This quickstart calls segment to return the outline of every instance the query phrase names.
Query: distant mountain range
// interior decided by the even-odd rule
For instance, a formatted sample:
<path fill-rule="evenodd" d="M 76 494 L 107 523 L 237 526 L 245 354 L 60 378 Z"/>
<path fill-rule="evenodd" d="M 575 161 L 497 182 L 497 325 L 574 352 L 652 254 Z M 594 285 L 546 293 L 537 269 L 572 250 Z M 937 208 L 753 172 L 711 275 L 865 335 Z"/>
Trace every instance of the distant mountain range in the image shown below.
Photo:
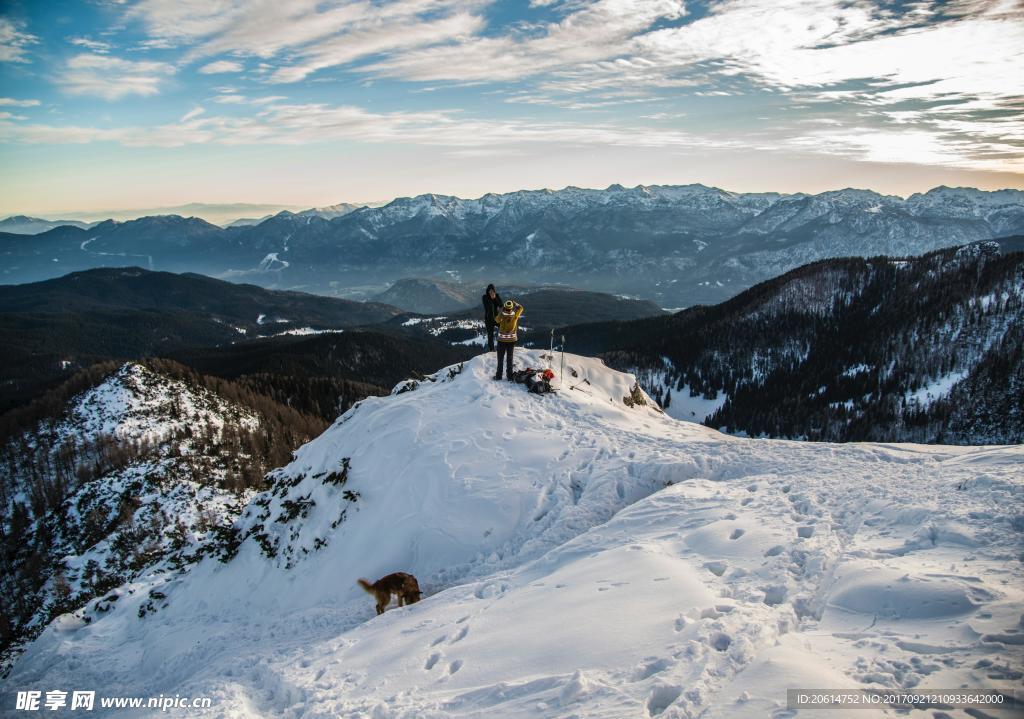
<path fill-rule="evenodd" d="M 205 373 L 233 379 L 252 375 L 259 391 L 328 420 L 360 397 L 386 391 L 413 372 L 459 361 L 478 351 L 462 345 L 479 343 L 483 317 L 477 295 L 468 308 L 439 319 L 413 314 L 384 303 L 354 301 L 238 284 L 199 275 L 153 272 L 139 268 L 107 268 L 82 271 L 40 282 L 0 287 L 0 331 L 8 348 L 0 365 L 5 381 L 0 387 L 0 412 L 33 398 L 55 382 L 97 362 L 161 356 L 176 359 Z M 590 319 L 633 319 L 662 313 L 654 303 L 565 288 L 529 288 L 523 335 L 547 340 L 550 327 Z M 285 390 L 277 382 L 286 376 Z"/>
<path fill-rule="evenodd" d="M 0 219 L 0 232 L 12 234 L 33 235 L 48 231 L 61 226 L 70 226 L 82 229 L 87 229 L 95 224 L 72 219 L 62 220 L 51 220 L 21 215 Z"/>
<path fill-rule="evenodd" d="M 416 278 L 402 278 L 390 286 L 387 290 L 374 296 L 375 300 L 401 308 L 408 311 L 428 314 L 435 313 L 444 313 L 461 310 L 480 303 L 483 289 L 471 285 L 432 279 Z"/>
<path fill-rule="evenodd" d="M 535 322 L 543 316 L 543 322 L 559 322 L 572 321 L 582 313 L 588 313 L 597 319 L 632 319 L 663 314 L 664 310 L 652 301 L 581 290 L 570 287 L 550 285 L 533 285 L 499 284 L 497 288 L 500 297 L 504 299 L 527 299 L 530 322 Z M 443 314 L 448 319 L 482 319 L 482 297 L 486 286 L 482 283 L 464 283 L 428 278 L 404 278 L 397 281 L 383 292 L 370 296 L 372 301 L 393 305 L 410 313 L 427 314 Z"/>
<path fill-rule="evenodd" d="M 0 390 L 0 410 L 36 396 L 43 387 L 91 364 L 107 360 L 123 360 L 154 356 L 165 356 L 178 349 L 222 346 L 266 336 L 291 336 L 340 331 L 362 325 L 380 323 L 402 313 L 397 308 L 375 303 L 364 303 L 291 292 L 270 291 L 256 286 L 231 283 L 199 275 L 150 272 L 137 268 L 89 270 L 46 281 L 14 286 L 0 286 L 0 330 L 7 346 L 2 365 L 5 382 Z"/>
<path fill-rule="evenodd" d="M 431 194 L 397 199 L 381 207 L 341 206 L 297 213 L 281 212 L 254 225 L 221 228 L 199 219 L 176 216 L 147 217 L 127 222 L 105 221 L 91 228 L 59 227 L 30 237 L 0 233 L 1 279 L 9 283 L 43 279 L 90 267 L 138 264 L 151 269 L 194 272 L 266 285 L 336 295 L 355 285 L 384 287 L 404 277 L 443 277 L 459 282 L 531 285 L 555 283 L 645 297 L 669 308 L 721 301 L 763 280 L 815 260 L 842 256 L 911 255 L 987 239 L 1024 233 L 1024 191 L 940 187 L 905 199 L 851 189 L 816 194 L 734 193 L 701 185 L 612 187 L 600 191 L 576 188 L 491 194 L 472 200 Z"/>

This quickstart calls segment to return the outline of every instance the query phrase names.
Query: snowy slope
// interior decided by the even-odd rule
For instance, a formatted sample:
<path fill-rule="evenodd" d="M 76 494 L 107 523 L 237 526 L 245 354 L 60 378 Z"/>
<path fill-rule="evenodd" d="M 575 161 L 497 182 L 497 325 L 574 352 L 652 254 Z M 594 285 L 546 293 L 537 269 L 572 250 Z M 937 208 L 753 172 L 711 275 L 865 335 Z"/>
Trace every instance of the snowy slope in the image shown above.
<path fill-rule="evenodd" d="M 10 689 L 70 685 L 94 687 L 104 696 L 176 694 L 212 697 L 214 717 L 766 716 L 785 708 L 785 687 L 1019 688 L 1022 667 L 1020 625 L 1024 596 L 1021 565 L 1022 448 L 988 448 L 809 444 L 734 438 L 665 416 L 634 389 L 634 377 L 607 369 L 598 360 L 566 355 L 566 377 L 557 395 L 533 397 L 520 386 L 491 380 L 493 355 L 485 355 L 356 406 L 276 473 L 274 489 L 256 497 L 235 526 L 240 545 L 178 577 L 139 580 L 108 612 L 63 616 L 23 656 L 6 682 Z M 418 575 L 425 601 L 374 618 L 371 601 L 354 582 L 401 569 Z M 517 362 L 537 366 L 560 360 L 524 350 Z M 157 612 L 138 617 L 155 590 L 162 597 Z"/>
<path fill-rule="evenodd" d="M 23 544 L 4 553 L 0 597 L 16 597 L 19 607 L 6 606 L 2 613 L 9 632 L 0 655 L 0 671 L 6 667 L 21 642 L 37 634 L 58 610 L 77 609 L 130 579 L 179 569 L 196 560 L 221 527 L 231 524 L 254 493 L 240 489 L 228 478 L 237 467 L 224 451 L 225 429 L 242 433 L 259 428 L 259 418 L 250 410 L 230 403 L 210 391 L 157 374 L 140 364 L 128 363 L 70 401 L 61 420 L 43 423 L 4 449 L 0 476 L 0 527 L 6 540 L 15 534 Z M 28 527 L 16 533 L 10 529 L 17 514 Z"/>

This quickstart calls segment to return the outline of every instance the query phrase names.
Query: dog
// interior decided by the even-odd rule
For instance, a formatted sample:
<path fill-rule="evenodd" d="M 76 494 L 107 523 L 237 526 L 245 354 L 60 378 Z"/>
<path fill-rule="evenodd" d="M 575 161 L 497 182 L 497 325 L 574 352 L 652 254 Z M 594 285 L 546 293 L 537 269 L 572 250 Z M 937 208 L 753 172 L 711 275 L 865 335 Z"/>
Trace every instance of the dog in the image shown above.
<path fill-rule="evenodd" d="M 384 612 L 391 600 L 392 595 L 396 595 L 398 600 L 398 606 L 413 604 L 419 601 L 422 594 L 415 576 L 402 572 L 395 572 L 381 578 L 372 584 L 365 579 L 359 579 L 357 583 L 368 593 L 374 596 L 376 600 L 376 612 L 378 616 Z"/>

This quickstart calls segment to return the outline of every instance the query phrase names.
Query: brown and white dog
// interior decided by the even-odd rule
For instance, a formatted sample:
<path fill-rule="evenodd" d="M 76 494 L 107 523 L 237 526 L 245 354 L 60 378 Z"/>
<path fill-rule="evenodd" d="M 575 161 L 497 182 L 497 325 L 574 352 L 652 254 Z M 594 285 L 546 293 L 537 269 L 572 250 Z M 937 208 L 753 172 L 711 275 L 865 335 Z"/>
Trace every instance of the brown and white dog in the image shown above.
<path fill-rule="evenodd" d="M 415 603 L 420 600 L 421 594 L 416 578 L 412 575 L 402 572 L 395 572 L 381 578 L 372 584 L 365 579 L 359 579 L 358 583 L 366 592 L 375 596 L 376 602 L 376 611 L 378 615 L 382 614 L 390 602 L 392 594 L 398 597 L 398 607 Z"/>

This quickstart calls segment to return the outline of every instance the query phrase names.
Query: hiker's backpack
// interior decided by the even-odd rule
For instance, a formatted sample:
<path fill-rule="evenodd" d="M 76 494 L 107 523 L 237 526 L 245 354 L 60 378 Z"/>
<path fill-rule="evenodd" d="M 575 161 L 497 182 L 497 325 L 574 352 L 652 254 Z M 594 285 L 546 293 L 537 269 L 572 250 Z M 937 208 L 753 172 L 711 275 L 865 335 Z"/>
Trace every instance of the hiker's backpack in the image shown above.
<path fill-rule="evenodd" d="M 538 371 L 530 368 L 523 369 L 514 371 L 511 378 L 516 382 L 521 384 L 528 383 L 529 379 Z"/>

